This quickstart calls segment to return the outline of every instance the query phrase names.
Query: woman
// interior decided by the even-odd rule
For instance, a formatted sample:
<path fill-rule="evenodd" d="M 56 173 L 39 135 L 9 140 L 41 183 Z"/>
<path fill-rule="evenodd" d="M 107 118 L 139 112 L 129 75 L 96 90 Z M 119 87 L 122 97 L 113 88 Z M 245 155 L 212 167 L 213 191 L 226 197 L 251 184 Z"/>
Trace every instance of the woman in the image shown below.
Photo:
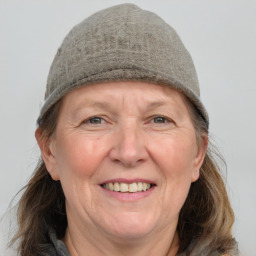
<path fill-rule="evenodd" d="M 35 255 L 83 256 L 92 255 L 157 255 L 161 256 L 188 255 L 238 255 L 236 243 L 232 236 L 231 230 L 234 218 L 223 182 L 208 145 L 208 115 L 199 97 L 199 88 L 196 73 L 190 56 L 174 30 L 155 14 L 142 10 L 133 4 L 122 4 L 96 13 L 73 28 L 64 40 L 55 57 L 49 73 L 44 104 L 39 115 L 36 136 L 42 157 L 19 203 L 18 214 L 19 229 L 13 241 L 20 240 L 19 253 L 26 256 Z"/>

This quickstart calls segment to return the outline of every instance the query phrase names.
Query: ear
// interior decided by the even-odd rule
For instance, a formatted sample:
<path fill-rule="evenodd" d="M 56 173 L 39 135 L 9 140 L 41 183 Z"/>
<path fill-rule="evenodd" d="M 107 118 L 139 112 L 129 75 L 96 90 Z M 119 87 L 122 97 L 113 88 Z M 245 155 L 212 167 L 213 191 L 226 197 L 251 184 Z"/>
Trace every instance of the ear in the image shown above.
<path fill-rule="evenodd" d="M 208 143 L 209 140 L 207 135 L 203 135 L 201 140 L 199 144 L 198 142 L 197 150 L 193 165 L 193 170 L 191 182 L 193 182 L 197 181 L 200 175 L 200 171 L 199 171 L 202 165 L 207 151 Z"/>
<path fill-rule="evenodd" d="M 57 172 L 56 164 L 56 160 L 54 152 L 55 152 L 54 141 L 55 143 L 54 138 L 49 138 L 45 136 L 44 136 L 42 128 L 38 127 L 35 132 L 35 136 L 38 144 L 41 151 L 41 155 L 46 166 L 47 170 L 51 176 L 53 180 L 59 180 L 59 176 Z"/>

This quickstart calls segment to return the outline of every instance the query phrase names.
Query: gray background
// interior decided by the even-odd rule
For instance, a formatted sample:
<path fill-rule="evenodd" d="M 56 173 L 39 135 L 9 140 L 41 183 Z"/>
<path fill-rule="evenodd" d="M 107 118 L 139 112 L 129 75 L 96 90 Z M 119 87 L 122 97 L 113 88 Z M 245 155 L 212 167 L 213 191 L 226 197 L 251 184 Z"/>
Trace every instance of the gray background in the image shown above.
<path fill-rule="evenodd" d="M 143 8 L 157 13 L 176 29 L 194 59 L 200 81 L 202 98 L 210 116 L 210 128 L 211 136 L 226 159 L 227 165 L 227 173 L 226 177 L 227 187 L 236 217 L 234 233 L 240 244 L 240 248 L 243 256 L 256 256 L 256 220 L 255 216 L 256 204 L 256 188 L 255 181 L 256 177 L 255 158 L 256 120 L 255 116 L 256 76 L 256 1 L 248 0 L 180 0 L 160 1 L 140 0 L 132 1 Z M 124 2 L 120 0 L 96 0 L 92 1 L 66 0 L 54 0 L 20 1 L 2 0 L 0 4 L 0 134 L 0 216 L 6 211 L 11 200 L 19 189 L 25 185 L 35 166 L 39 153 L 34 136 L 35 125 L 38 114 L 43 101 L 44 91 L 49 68 L 56 51 L 62 40 L 70 29 L 89 15 L 105 7 Z M 6 244 L 8 224 L 5 217 L 1 224 L 0 239 L 0 256 L 12 255 L 4 249 Z"/>

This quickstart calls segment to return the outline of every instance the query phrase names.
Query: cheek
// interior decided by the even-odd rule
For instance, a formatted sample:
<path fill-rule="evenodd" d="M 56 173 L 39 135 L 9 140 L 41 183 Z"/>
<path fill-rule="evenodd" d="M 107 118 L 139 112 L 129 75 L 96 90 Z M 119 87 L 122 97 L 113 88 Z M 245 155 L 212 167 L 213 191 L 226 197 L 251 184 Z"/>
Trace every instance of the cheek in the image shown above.
<path fill-rule="evenodd" d="M 194 144 L 190 142 L 192 140 L 187 140 L 176 138 L 176 137 L 167 139 L 159 143 L 157 147 L 154 147 L 155 153 L 155 162 L 157 162 L 160 172 L 163 177 L 162 190 L 162 204 L 168 214 L 167 215 L 167 219 L 169 213 L 173 213 L 176 216 L 179 212 L 185 201 L 189 191 L 191 184 L 192 175 L 193 171 L 194 149 Z"/>
<path fill-rule="evenodd" d="M 169 178 L 190 176 L 192 175 L 195 151 L 195 145 L 189 141 L 191 140 L 177 139 L 179 138 L 171 139 L 171 138 L 165 140 L 155 148 L 155 155 L 156 160 L 161 167 L 167 179 Z"/>
<path fill-rule="evenodd" d="M 60 173 L 60 177 L 64 175 L 81 177 L 89 177 L 95 174 L 96 171 L 105 155 L 106 149 L 103 145 L 99 145 L 99 141 L 97 139 L 91 140 L 82 136 L 73 136 L 69 138 L 66 135 L 66 139 L 60 141 L 57 155 L 57 163 L 58 169 Z"/>

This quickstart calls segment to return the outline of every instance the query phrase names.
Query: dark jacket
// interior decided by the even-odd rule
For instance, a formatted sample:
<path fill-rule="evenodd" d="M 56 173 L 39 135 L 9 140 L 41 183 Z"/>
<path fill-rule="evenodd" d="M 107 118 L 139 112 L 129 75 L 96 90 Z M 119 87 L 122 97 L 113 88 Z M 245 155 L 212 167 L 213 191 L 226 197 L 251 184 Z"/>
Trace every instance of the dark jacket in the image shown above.
<path fill-rule="evenodd" d="M 44 252 L 43 256 L 71 256 L 68 251 L 65 245 L 62 241 L 57 239 L 56 235 L 53 231 L 49 231 L 48 235 L 49 241 L 50 242 L 46 244 L 43 249 Z"/>
<path fill-rule="evenodd" d="M 62 241 L 57 239 L 56 234 L 53 232 L 49 232 L 49 239 L 50 243 L 45 246 L 45 254 L 42 256 L 71 256 L 68 251 L 65 245 Z M 177 255 L 178 256 L 228 256 L 238 256 L 239 254 L 237 247 L 237 243 L 235 241 L 234 243 L 234 247 L 231 253 L 229 254 L 221 254 L 215 251 L 216 252 L 209 251 L 207 241 L 203 244 L 195 247 L 190 254 L 184 253 Z"/>

